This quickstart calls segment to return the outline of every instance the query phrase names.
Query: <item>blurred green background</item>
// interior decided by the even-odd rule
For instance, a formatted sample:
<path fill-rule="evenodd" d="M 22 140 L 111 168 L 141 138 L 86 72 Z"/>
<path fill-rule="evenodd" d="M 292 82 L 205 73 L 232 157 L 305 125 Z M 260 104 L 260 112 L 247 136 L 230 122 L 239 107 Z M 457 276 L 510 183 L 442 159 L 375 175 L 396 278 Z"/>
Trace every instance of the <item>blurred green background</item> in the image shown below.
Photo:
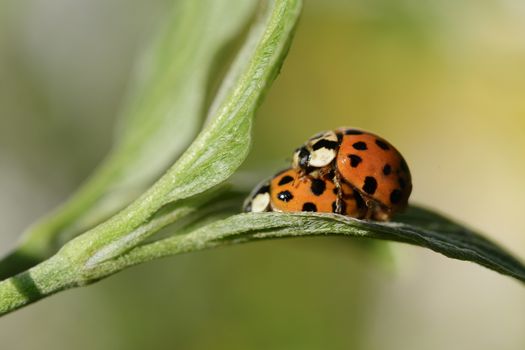
<path fill-rule="evenodd" d="M 451 260 L 423 249 L 393 243 L 393 262 L 385 262 L 363 250 L 355 241 L 335 238 L 318 238 L 263 242 L 174 257 L 132 268 L 90 287 L 67 291 L 0 319 L 0 344 L 1 349 L 378 349 L 525 349 L 525 290 L 519 283 L 473 264 Z M 525 260 L 525 160 L 525 3 L 520 0 L 417 1 L 413 0 L 307 0 L 289 57 L 257 116 L 253 151 L 242 169 L 261 178 L 284 167 L 292 149 L 318 131 L 345 125 L 371 130 L 387 138 L 403 153 L 411 168 L 414 181 L 413 201 L 436 209 L 483 232 Z M 30 223 L 66 198 L 89 174 L 110 147 L 113 125 L 134 61 L 172 1 L 163 0 L 21 1 L 7 0 L 0 3 L 0 250 L 6 252 Z"/>

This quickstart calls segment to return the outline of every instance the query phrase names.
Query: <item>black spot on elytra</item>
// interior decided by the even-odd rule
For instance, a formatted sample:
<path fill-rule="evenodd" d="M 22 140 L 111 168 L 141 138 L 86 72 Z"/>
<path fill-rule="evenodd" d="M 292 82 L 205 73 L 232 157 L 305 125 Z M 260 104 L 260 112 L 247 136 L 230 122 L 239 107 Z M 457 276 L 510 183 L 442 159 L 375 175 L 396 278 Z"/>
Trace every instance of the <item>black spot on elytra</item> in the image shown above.
<path fill-rule="evenodd" d="M 390 196 L 390 200 L 392 204 L 398 204 L 401 199 L 402 194 L 401 190 L 397 189 L 395 189 L 391 192 Z"/>
<path fill-rule="evenodd" d="M 322 139 L 318 141 L 312 146 L 312 148 L 314 151 L 322 148 L 332 149 L 336 149 L 338 145 L 338 142 L 336 141 L 331 141 L 326 139 Z"/>
<path fill-rule="evenodd" d="M 383 168 L 383 174 L 387 176 L 390 174 L 391 174 L 392 170 L 391 166 L 389 164 L 385 164 Z"/>
<path fill-rule="evenodd" d="M 311 191 L 314 195 L 319 196 L 324 192 L 326 188 L 326 182 L 320 179 L 313 179 L 312 183 L 311 184 Z"/>
<path fill-rule="evenodd" d="M 286 190 L 286 191 L 279 192 L 277 195 L 277 198 L 282 201 L 287 202 L 293 199 L 293 196 L 291 192 Z"/>
<path fill-rule="evenodd" d="M 399 178 L 399 180 L 398 181 L 401 188 L 402 189 L 404 189 L 406 187 L 406 183 L 404 179 L 403 178 Z"/>
<path fill-rule="evenodd" d="M 367 205 L 361 196 L 361 195 L 358 191 L 354 189 L 353 194 L 354 192 L 354 197 L 357 207 L 360 208 L 360 209 L 365 207 Z"/>
<path fill-rule="evenodd" d="M 333 168 L 327 175 L 327 176 L 329 179 L 333 179 L 335 175 L 335 171 Z"/>
<path fill-rule="evenodd" d="M 351 167 L 356 167 L 362 162 L 362 158 L 357 155 L 351 154 L 347 156 L 350 160 L 350 163 Z"/>
<path fill-rule="evenodd" d="M 375 142 L 380 148 L 384 150 L 388 150 L 390 149 L 387 143 L 385 143 L 385 142 L 378 139 L 376 139 Z"/>
<path fill-rule="evenodd" d="M 367 146 L 365 142 L 359 141 L 360 142 L 356 142 L 352 145 L 354 149 L 359 150 L 367 150 Z"/>
<path fill-rule="evenodd" d="M 334 187 L 332 191 L 335 195 L 338 195 L 339 191 L 338 191 L 337 187 Z"/>
<path fill-rule="evenodd" d="M 363 134 L 363 132 L 358 130 L 352 129 L 349 129 L 345 130 L 345 135 L 359 135 Z"/>
<path fill-rule="evenodd" d="M 332 212 L 334 213 L 338 213 L 337 208 L 337 201 L 333 201 L 332 204 Z"/>
<path fill-rule="evenodd" d="M 302 211 L 315 212 L 317 211 L 317 208 L 315 204 L 310 202 L 307 202 L 303 204 Z"/>
<path fill-rule="evenodd" d="M 279 187 L 280 186 L 284 185 L 293 181 L 293 177 L 288 175 L 287 175 L 283 177 L 282 177 L 278 183 Z"/>
<path fill-rule="evenodd" d="M 377 181 L 374 177 L 370 176 L 367 176 L 365 179 L 364 184 L 362 188 L 365 192 L 371 195 L 373 195 L 375 192 L 377 188 Z"/>

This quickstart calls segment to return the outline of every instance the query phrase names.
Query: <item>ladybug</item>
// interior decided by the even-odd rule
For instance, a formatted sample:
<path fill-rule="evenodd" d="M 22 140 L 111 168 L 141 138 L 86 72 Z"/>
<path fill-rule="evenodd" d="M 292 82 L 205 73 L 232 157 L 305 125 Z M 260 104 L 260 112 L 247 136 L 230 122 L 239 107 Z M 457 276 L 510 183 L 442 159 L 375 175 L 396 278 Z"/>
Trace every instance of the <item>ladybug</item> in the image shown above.
<path fill-rule="evenodd" d="M 244 207 L 244 211 L 251 212 L 263 212 L 267 211 L 286 212 L 298 212 L 302 211 L 336 213 L 356 217 L 363 217 L 366 212 L 366 205 L 359 192 L 347 187 L 344 197 L 333 180 L 334 174 L 330 173 L 322 176 L 318 174 L 305 174 L 299 169 L 295 168 L 291 168 L 280 172 L 269 180 L 263 182 L 258 186 L 254 190 L 245 203 Z"/>
<path fill-rule="evenodd" d="M 341 191 L 343 197 L 349 193 L 353 194 L 356 190 L 364 200 L 368 209 L 365 217 L 383 221 L 388 220 L 393 214 L 406 208 L 412 188 L 411 177 L 407 163 L 399 152 L 386 140 L 372 133 L 353 128 L 340 128 L 333 131 L 329 131 L 318 134 L 309 139 L 305 144 L 296 150 L 293 156 L 292 167 L 310 176 L 322 176 L 332 171 L 335 175 L 333 179 L 335 184 Z"/>

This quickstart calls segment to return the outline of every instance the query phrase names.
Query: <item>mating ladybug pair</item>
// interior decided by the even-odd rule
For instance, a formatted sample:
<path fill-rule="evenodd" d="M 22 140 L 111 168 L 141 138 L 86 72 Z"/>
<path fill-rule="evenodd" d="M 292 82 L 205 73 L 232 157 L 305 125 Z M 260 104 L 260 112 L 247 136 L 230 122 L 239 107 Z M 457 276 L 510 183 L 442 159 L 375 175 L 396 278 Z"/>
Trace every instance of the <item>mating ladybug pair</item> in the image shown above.
<path fill-rule="evenodd" d="M 354 217 L 384 221 L 389 220 L 394 213 L 402 210 L 406 207 L 412 188 L 410 171 L 403 157 L 390 143 L 371 133 L 351 128 L 341 128 L 313 136 L 302 146 L 296 150 L 293 156 L 292 167 L 277 174 L 270 180 L 262 183 L 256 187 L 244 205 L 245 211 L 254 212 L 274 211 L 283 212 L 311 211 L 316 212 L 330 212 Z"/>

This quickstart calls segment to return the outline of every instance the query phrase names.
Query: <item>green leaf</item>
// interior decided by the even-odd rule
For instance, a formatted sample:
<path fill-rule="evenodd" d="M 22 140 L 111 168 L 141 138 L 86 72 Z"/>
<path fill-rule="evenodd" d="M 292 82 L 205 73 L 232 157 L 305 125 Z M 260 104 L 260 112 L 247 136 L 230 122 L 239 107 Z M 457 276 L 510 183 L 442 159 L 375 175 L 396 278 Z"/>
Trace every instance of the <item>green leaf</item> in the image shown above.
<path fill-rule="evenodd" d="M 116 264 L 114 270 L 100 270 L 101 266 L 138 246 L 167 225 L 181 222 L 185 219 L 198 218 L 198 214 L 224 201 L 224 182 L 244 160 L 250 147 L 252 119 L 259 104 L 279 71 L 289 46 L 300 11 L 300 0 L 274 0 L 268 2 L 259 14 L 247 39 L 222 86 L 209 112 L 206 125 L 197 138 L 176 163 L 147 191 L 127 207 L 98 226 L 68 242 L 53 256 L 25 272 L 0 282 L 0 315 L 64 289 L 88 284 L 120 270 Z"/>
<path fill-rule="evenodd" d="M 151 216 L 165 205 L 211 190 L 229 178 L 245 159 L 250 148 L 252 120 L 256 110 L 269 87 L 277 75 L 288 50 L 300 10 L 300 0 L 276 0 L 269 2 L 268 8 L 260 14 L 252 28 L 244 45 L 232 66 L 219 91 L 208 116 L 208 122 L 196 139 L 176 163 L 143 195 L 120 213 L 68 244 L 63 248 L 76 250 L 89 244 L 89 249 L 84 251 L 90 267 L 121 254 L 152 234 L 150 230 L 140 230 L 141 225 L 145 224 Z"/>
<path fill-rule="evenodd" d="M 136 85 L 129 95 L 119 126 L 118 142 L 121 146 L 119 150 L 127 159 L 133 154 L 132 161 L 126 164 L 122 171 L 119 188 L 120 192 L 127 192 L 138 184 L 140 191 L 144 189 L 160 176 L 187 147 L 196 136 L 205 113 L 204 103 L 211 74 L 217 59 L 217 54 L 247 22 L 257 1 L 251 0 L 217 0 L 189 1 L 182 1 L 167 21 L 166 26 L 138 67 Z"/>
<path fill-rule="evenodd" d="M 177 3 L 168 15 L 163 26 L 137 66 L 134 79 L 119 119 L 117 140 L 108 157 L 91 177 L 70 199 L 57 210 L 34 225 L 27 231 L 19 248 L 0 263 L 0 277 L 6 277 L 26 268 L 51 255 L 59 244 L 99 223 L 129 203 L 148 188 L 180 155 L 190 143 L 200 129 L 205 112 L 204 104 L 218 52 L 234 37 L 247 22 L 254 9 L 255 0 L 182 0 Z"/>
<path fill-rule="evenodd" d="M 259 106 L 269 87 L 279 72 L 290 45 L 300 8 L 299 1 L 276 1 L 275 10 L 271 12 L 271 16 L 257 22 L 251 30 L 248 39 L 229 72 L 210 110 L 208 117 L 209 124 L 175 165 L 168 174 L 172 182 L 172 190 L 166 200 L 171 201 L 189 197 L 202 192 L 228 179 L 247 157 L 251 143 L 252 117 Z M 253 56 L 256 60 L 248 60 Z"/>
<path fill-rule="evenodd" d="M 385 223 L 360 220 L 333 214 L 307 213 L 253 213 L 239 214 L 201 227 L 187 234 L 174 236 L 136 248 L 120 258 L 108 263 L 113 270 L 116 265 L 123 264 L 127 266 L 161 257 L 226 245 L 268 239 L 304 236 L 315 236 L 338 235 L 353 237 L 360 237 L 401 242 L 428 248 L 451 258 L 474 262 L 498 272 L 515 278 L 525 283 L 525 266 L 517 259 L 496 244 L 477 233 L 440 215 L 419 207 L 411 207 L 406 213 L 397 217 L 398 221 Z M 110 266 L 101 266 L 102 270 Z"/>

